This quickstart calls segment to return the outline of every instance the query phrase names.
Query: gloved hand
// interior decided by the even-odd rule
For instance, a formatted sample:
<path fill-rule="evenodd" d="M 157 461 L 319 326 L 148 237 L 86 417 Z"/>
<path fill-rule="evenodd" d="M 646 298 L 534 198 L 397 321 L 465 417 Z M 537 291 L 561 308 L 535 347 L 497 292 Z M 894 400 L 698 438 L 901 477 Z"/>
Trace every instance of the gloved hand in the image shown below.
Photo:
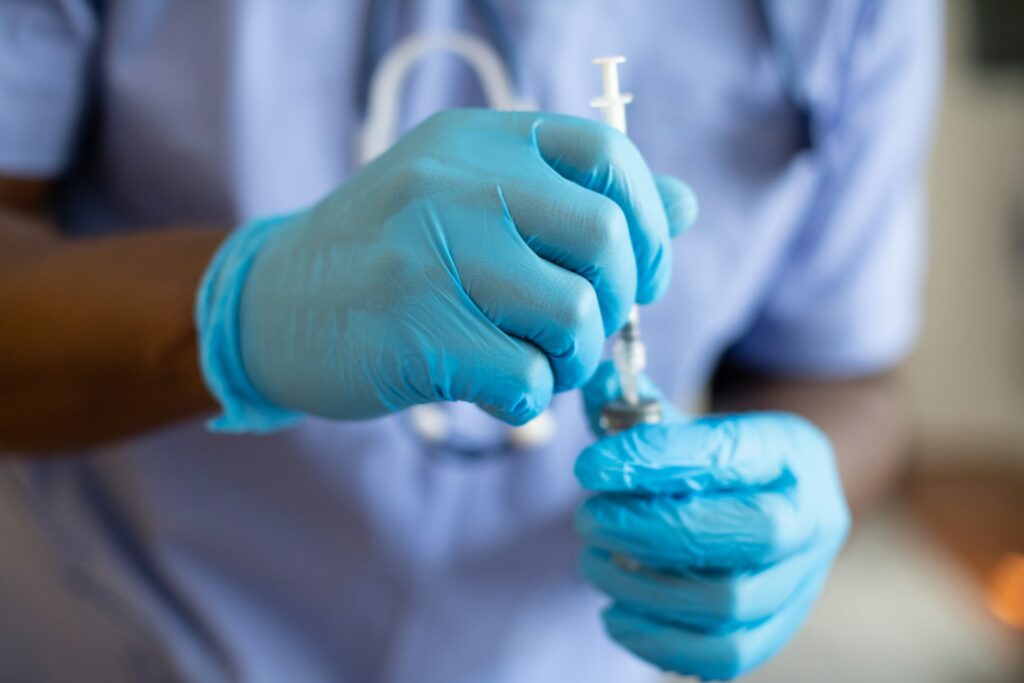
<path fill-rule="evenodd" d="M 288 423 L 300 411 L 338 419 L 366 418 L 430 401 L 469 400 L 511 424 L 523 424 L 545 408 L 553 392 L 580 386 L 596 368 L 604 338 L 622 325 L 633 302 L 649 303 L 664 293 L 670 273 L 670 238 L 693 222 L 693 193 L 677 179 L 653 177 L 637 149 L 620 133 L 596 121 L 539 113 L 464 110 L 443 112 L 427 120 L 318 204 L 294 215 L 261 221 L 240 229 L 222 248 L 208 270 L 196 302 L 204 376 L 225 409 L 215 427 L 238 430 L 272 429 Z"/>
<path fill-rule="evenodd" d="M 590 581 L 614 600 L 602 617 L 611 637 L 640 657 L 670 671 L 710 679 L 728 679 L 743 674 L 775 654 L 796 631 L 817 596 L 848 530 L 849 516 L 828 438 L 808 421 L 787 413 L 757 413 L 706 417 L 686 422 L 678 412 L 665 424 L 640 426 L 598 441 L 580 454 L 574 472 L 584 487 L 597 493 L 579 508 L 575 524 L 586 545 L 581 567 Z M 603 365 L 584 389 L 585 406 L 593 419 L 603 402 L 618 395 L 613 368 Z M 643 383 L 648 396 L 661 397 L 651 383 Z"/>

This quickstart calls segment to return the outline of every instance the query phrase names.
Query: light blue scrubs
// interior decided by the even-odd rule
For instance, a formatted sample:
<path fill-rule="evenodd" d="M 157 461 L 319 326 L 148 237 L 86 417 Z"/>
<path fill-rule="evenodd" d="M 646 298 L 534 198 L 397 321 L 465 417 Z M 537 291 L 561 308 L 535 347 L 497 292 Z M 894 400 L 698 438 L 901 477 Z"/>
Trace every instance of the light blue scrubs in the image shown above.
<path fill-rule="evenodd" d="M 502 46 L 522 93 L 547 110 L 593 117 L 587 103 L 600 87 L 592 56 L 624 53 L 623 85 L 637 96 L 628 113 L 631 134 L 654 169 L 688 179 L 702 201 L 697 229 L 677 242 L 672 287 L 664 300 L 642 311 L 654 379 L 682 403 L 695 399 L 723 354 L 760 371 L 823 376 L 855 375 L 891 367 L 909 350 L 918 320 L 923 248 L 922 171 L 938 79 L 940 4 L 931 0 L 821 2 L 502 0 L 357 1 L 0 0 L 0 175 L 61 178 L 61 228 L 78 235 L 187 224 L 230 224 L 307 205 L 343 181 L 352 170 L 368 75 L 384 52 L 401 37 L 425 28 L 458 28 Z M 209 434 L 200 418 L 68 457 L 3 466 L 0 493 L 0 679 L 23 681 L 377 681 L 409 683 L 637 680 L 654 672 L 606 639 L 599 625 L 600 595 L 578 578 L 571 512 L 583 494 L 571 475 L 575 456 L 589 440 L 576 392 L 555 399 L 556 436 L 544 446 L 517 450 L 508 444 L 506 429 L 469 405 L 446 406 L 456 424 L 450 441 L 431 445 L 415 431 L 407 413 L 355 424 L 307 420 L 295 429 L 259 438 Z M 425 58 L 404 94 L 403 128 L 440 108 L 484 103 L 471 73 L 452 57 Z"/>

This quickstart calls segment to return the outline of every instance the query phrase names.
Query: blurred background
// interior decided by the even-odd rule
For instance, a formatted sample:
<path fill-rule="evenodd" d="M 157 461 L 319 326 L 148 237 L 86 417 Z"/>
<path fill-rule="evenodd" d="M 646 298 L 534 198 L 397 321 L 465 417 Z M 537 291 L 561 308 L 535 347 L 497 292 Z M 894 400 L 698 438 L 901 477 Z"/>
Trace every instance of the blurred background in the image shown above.
<path fill-rule="evenodd" d="M 791 647 L 744 682 L 773 683 L 784 681 L 982 683 L 1024 682 L 1024 3 L 1017 0 L 952 0 L 948 3 L 946 82 L 930 175 L 930 264 L 925 323 L 919 347 L 909 367 L 915 432 L 911 471 L 897 499 L 856 528 L 813 615 Z"/>

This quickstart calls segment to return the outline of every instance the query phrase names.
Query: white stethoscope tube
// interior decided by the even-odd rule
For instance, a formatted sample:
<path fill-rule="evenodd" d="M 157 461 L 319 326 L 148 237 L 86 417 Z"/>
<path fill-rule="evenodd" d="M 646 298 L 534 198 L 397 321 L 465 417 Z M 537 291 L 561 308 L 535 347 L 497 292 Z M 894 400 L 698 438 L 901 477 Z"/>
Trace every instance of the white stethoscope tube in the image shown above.
<path fill-rule="evenodd" d="M 473 69 L 480 81 L 489 107 L 498 110 L 520 110 L 532 108 L 532 103 L 516 98 L 509 71 L 498 52 L 485 41 L 475 36 L 453 31 L 415 33 L 397 43 L 382 59 L 371 77 L 366 122 L 360 137 L 358 161 L 360 165 L 370 161 L 389 147 L 394 140 L 404 83 L 412 67 L 426 55 L 437 52 L 450 52 L 464 59 Z"/>

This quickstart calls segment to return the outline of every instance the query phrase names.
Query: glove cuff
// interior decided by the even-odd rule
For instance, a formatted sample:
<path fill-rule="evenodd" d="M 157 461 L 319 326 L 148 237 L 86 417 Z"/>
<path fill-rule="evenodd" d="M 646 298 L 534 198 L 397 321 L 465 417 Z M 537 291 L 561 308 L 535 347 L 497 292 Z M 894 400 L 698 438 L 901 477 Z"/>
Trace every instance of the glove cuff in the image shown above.
<path fill-rule="evenodd" d="M 301 414 L 275 405 L 258 391 L 245 371 L 240 345 L 239 312 L 247 274 L 262 245 L 288 217 L 271 217 L 244 225 L 234 231 L 218 249 L 204 274 L 196 294 L 194 313 L 201 369 L 206 386 L 221 405 L 221 414 L 207 422 L 209 430 L 225 432 L 268 432 L 289 427 L 301 419 Z"/>

